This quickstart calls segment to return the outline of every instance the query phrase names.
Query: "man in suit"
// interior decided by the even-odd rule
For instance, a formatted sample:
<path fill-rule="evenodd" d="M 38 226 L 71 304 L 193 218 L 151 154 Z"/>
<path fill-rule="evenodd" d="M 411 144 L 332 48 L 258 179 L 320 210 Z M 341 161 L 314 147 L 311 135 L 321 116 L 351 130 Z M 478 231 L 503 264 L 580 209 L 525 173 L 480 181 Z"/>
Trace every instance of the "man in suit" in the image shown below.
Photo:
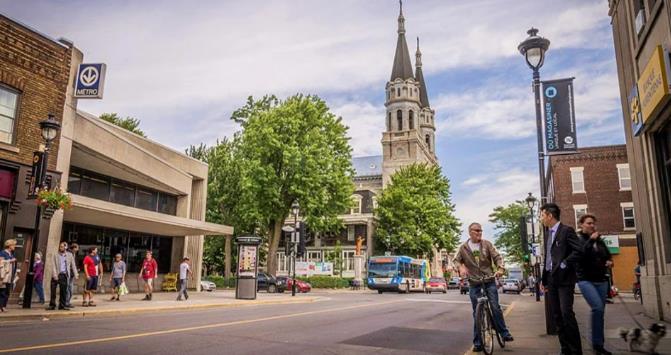
<path fill-rule="evenodd" d="M 67 305 L 67 295 L 68 281 L 72 273 L 76 272 L 76 268 L 74 264 L 74 259 L 71 253 L 67 252 L 67 242 L 61 242 L 57 253 L 52 256 L 52 273 L 50 302 L 48 310 L 52 310 L 56 309 L 56 289 L 59 288 L 59 299 L 58 310 L 67 310 L 71 309 Z"/>
<path fill-rule="evenodd" d="M 541 206 L 540 221 L 548 230 L 545 240 L 544 267 L 542 277 L 542 284 L 548 296 L 548 301 L 554 321 L 557 326 L 558 335 L 561 347 L 561 354 L 568 355 L 582 355 L 582 348 L 579 329 L 573 310 L 574 296 L 574 290 L 577 279 L 575 266 L 581 255 L 582 245 L 573 228 L 560 222 L 560 209 L 555 203 L 548 203 Z"/>

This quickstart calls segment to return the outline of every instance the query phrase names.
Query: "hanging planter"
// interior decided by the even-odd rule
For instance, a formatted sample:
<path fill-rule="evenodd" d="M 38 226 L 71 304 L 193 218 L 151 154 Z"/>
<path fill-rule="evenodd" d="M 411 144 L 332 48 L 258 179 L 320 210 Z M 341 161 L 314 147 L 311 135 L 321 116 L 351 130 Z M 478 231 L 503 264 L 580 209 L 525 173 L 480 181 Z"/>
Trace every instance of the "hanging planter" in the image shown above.
<path fill-rule="evenodd" d="M 72 206 L 72 202 L 70 194 L 63 192 L 58 186 L 52 190 L 45 189 L 41 189 L 38 193 L 36 203 L 47 209 L 57 210 L 61 209 L 66 210 L 70 209 Z"/>

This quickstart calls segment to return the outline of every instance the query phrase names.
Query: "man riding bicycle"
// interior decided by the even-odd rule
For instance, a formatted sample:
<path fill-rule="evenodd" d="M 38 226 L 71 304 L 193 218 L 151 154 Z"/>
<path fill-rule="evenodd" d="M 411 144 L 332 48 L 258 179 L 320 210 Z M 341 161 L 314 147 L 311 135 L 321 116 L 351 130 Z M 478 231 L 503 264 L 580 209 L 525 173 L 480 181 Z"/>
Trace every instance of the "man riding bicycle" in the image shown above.
<path fill-rule="evenodd" d="M 473 341 L 473 351 L 478 352 L 483 350 L 482 340 L 476 328 L 475 321 L 475 311 L 482 288 L 486 292 L 490 302 L 493 315 L 494 325 L 505 341 L 509 342 L 514 340 L 506 326 L 502 312 L 499 305 L 497 288 L 495 279 L 503 275 L 505 271 L 503 259 L 492 243 L 482 238 L 482 226 L 478 223 L 471 223 L 468 228 L 469 232 L 469 239 L 460 246 L 453 261 L 459 267 L 460 275 L 469 278 L 469 294 L 473 310 L 474 323 L 473 332 L 474 336 Z M 494 264 L 498 270 L 493 270 Z"/>

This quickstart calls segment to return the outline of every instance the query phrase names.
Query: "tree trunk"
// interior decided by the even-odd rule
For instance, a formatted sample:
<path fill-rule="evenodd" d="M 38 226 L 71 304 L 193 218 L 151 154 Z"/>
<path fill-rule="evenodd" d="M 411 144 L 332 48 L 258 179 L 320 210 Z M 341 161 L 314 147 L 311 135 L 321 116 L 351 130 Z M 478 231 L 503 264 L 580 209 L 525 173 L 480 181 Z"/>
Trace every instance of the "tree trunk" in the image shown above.
<path fill-rule="evenodd" d="M 231 242 L 232 236 L 228 235 L 225 238 L 225 262 L 224 260 L 225 266 L 224 275 L 226 279 L 228 279 L 232 277 L 231 272 L 231 263 L 232 259 L 231 250 Z"/>
<path fill-rule="evenodd" d="M 277 252 L 281 235 L 281 229 L 283 225 L 284 219 L 278 219 L 270 226 L 269 231 L 268 253 L 267 258 L 267 270 L 270 275 L 276 276 L 277 266 Z"/>

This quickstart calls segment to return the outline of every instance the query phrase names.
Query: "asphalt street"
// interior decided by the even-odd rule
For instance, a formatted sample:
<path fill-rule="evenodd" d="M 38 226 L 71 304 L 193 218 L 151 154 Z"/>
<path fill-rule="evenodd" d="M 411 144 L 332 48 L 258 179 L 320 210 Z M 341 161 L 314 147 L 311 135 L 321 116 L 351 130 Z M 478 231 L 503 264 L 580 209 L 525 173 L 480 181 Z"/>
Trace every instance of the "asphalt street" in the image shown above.
<path fill-rule="evenodd" d="M 257 354 L 262 353 L 285 354 L 362 354 L 367 353 L 401 354 L 418 353 L 463 354 L 471 347 L 472 328 L 471 307 L 467 296 L 450 290 L 447 294 L 345 293 L 314 292 L 309 296 L 320 296 L 318 301 L 302 304 L 264 305 L 249 307 L 131 314 L 111 317 L 87 317 L 0 323 L 0 352 L 46 354 L 157 354 L 161 353 L 184 354 Z M 501 295 L 501 304 L 509 304 L 516 296 Z"/>

